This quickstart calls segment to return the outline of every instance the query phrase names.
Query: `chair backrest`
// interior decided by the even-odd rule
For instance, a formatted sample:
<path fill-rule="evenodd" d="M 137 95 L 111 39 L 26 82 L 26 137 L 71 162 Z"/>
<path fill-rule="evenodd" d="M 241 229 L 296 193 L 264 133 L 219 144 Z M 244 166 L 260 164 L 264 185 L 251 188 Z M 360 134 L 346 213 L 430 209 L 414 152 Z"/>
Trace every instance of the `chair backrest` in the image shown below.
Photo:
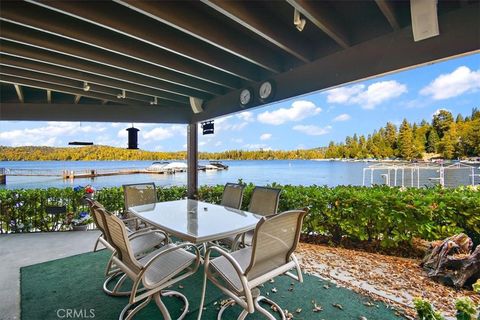
<path fill-rule="evenodd" d="M 272 188 L 264 187 L 255 187 L 252 193 L 248 211 L 254 213 L 265 216 L 267 216 L 278 213 L 277 212 L 281 189 Z"/>
<path fill-rule="evenodd" d="M 106 238 L 107 234 L 104 220 L 96 209 L 102 207 L 103 209 L 103 205 L 101 205 L 98 201 L 86 198 L 84 199 L 89 207 L 91 215 L 97 228 L 103 233 Z"/>
<path fill-rule="evenodd" d="M 304 217 L 307 212 L 300 210 L 291 210 L 275 215 L 264 217 L 257 224 L 254 235 L 252 245 L 252 254 L 250 263 L 245 272 L 247 279 L 251 280 L 266 273 L 284 265 L 290 261 L 290 257 L 297 247 L 300 235 Z"/>
<path fill-rule="evenodd" d="M 243 197 L 244 185 L 241 184 L 227 183 L 224 188 L 224 190 L 222 196 L 221 205 L 232 208 L 239 209 L 241 208 Z"/>
<path fill-rule="evenodd" d="M 157 202 L 157 197 L 155 184 L 152 181 L 151 183 L 129 184 L 123 185 L 124 193 L 124 198 L 125 210 L 133 206 L 155 203 Z"/>
<path fill-rule="evenodd" d="M 122 220 L 113 215 L 107 214 L 103 217 L 105 217 L 106 222 L 111 239 L 111 244 L 116 250 L 118 258 L 132 271 L 137 274 L 141 270 L 142 266 L 134 256 L 133 251 L 131 247 L 126 228 Z"/>

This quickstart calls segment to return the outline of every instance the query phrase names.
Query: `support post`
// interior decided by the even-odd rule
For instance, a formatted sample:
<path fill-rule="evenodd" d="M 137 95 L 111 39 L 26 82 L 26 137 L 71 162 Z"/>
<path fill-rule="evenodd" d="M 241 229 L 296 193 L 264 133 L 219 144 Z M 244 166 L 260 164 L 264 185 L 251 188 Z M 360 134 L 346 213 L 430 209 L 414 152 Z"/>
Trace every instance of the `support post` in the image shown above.
<path fill-rule="evenodd" d="M 195 123 L 190 123 L 187 128 L 187 166 L 188 164 L 187 173 L 187 195 L 189 199 L 197 199 L 198 191 L 197 193 L 198 185 L 198 125 L 195 121 Z"/>

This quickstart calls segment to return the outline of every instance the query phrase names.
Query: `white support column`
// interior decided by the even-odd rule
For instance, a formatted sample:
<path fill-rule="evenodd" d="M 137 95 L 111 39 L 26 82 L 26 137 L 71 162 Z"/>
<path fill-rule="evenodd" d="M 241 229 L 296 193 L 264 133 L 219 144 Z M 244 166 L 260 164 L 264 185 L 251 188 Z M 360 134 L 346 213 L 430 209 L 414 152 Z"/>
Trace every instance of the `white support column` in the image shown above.
<path fill-rule="evenodd" d="M 197 199 L 198 193 L 198 123 L 190 123 L 187 128 L 187 166 L 188 164 L 187 173 L 187 195 L 189 199 Z"/>

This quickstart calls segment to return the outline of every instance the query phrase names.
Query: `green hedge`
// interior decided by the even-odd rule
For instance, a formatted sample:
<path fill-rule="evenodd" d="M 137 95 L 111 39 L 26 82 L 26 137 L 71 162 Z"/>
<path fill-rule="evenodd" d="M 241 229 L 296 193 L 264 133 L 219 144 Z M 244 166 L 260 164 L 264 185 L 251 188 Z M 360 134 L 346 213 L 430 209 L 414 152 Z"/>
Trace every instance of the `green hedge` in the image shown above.
<path fill-rule="evenodd" d="M 384 186 L 367 187 L 340 186 L 332 188 L 321 186 L 282 186 L 272 185 L 283 189 L 278 211 L 308 207 L 311 213 L 305 218 L 304 232 L 329 236 L 335 241 L 345 237 L 353 241 L 379 241 L 384 247 L 394 247 L 410 241 L 415 237 L 431 240 L 441 239 L 461 231 L 466 232 L 478 243 L 480 239 L 480 190 L 468 187 L 462 187 L 454 189 L 430 188 L 426 189 L 406 188 L 392 188 Z M 87 210 L 80 202 L 82 192 L 69 189 L 51 189 L 15 190 L 0 190 L 0 232 L 53 231 L 58 219 L 45 213 L 45 205 L 66 205 L 69 211 Z M 112 211 L 119 212 L 123 211 L 123 193 L 121 187 L 99 189 L 95 194 L 95 198 Z M 159 202 L 186 198 L 186 187 L 157 188 Z M 207 202 L 220 203 L 223 186 L 202 186 L 199 190 L 199 198 Z M 254 186 L 250 184 L 246 187 L 243 204 L 246 210 Z M 23 225 L 22 230 L 17 227 Z"/>

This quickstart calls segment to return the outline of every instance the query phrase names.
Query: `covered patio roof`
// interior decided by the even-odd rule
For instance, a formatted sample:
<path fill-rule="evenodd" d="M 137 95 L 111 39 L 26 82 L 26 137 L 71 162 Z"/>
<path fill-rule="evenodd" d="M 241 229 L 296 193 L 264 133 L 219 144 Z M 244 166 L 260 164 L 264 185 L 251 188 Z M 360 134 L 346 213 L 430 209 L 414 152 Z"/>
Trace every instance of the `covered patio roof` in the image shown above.
<path fill-rule="evenodd" d="M 410 2 L 386 0 L 366 1 L 315 1 L 297 0 L 275 1 L 140 1 L 134 0 L 96 1 L 1 1 L 0 80 L 1 91 L 0 120 L 100 121 L 111 122 L 195 123 L 319 90 L 460 55 L 476 52 L 480 49 L 479 0 L 438 1 L 439 35 L 416 43 L 412 33 Z M 269 99 L 259 100 L 259 86 L 266 80 L 272 81 L 275 90 Z M 239 98 L 241 91 L 248 88 L 254 93 L 252 101 L 242 106 Z M 294 9 L 306 23 L 303 31 L 298 31 L 293 22 Z M 194 114 L 190 102 L 191 98 L 204 110 Z"/>

